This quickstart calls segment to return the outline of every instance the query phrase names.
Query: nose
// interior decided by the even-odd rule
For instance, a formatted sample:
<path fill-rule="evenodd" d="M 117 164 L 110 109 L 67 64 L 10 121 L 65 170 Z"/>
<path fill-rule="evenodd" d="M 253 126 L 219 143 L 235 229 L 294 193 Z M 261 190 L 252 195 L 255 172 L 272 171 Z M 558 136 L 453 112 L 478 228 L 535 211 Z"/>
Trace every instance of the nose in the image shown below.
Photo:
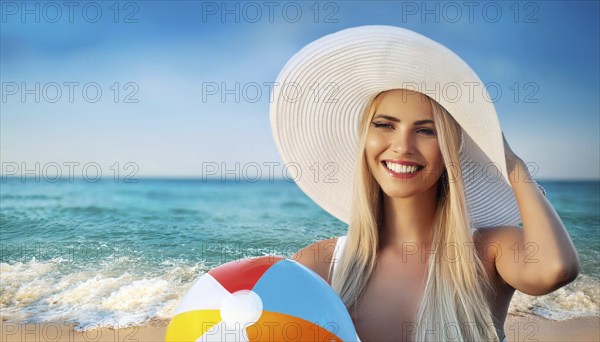
<path fill-rule="evenodd" d="M 398 131 L 394 136 L 391 145 L 392 151 L 399 154 L 413 154 L 415 146 L 413 136 L 409 132 L 403 131 Z"/>

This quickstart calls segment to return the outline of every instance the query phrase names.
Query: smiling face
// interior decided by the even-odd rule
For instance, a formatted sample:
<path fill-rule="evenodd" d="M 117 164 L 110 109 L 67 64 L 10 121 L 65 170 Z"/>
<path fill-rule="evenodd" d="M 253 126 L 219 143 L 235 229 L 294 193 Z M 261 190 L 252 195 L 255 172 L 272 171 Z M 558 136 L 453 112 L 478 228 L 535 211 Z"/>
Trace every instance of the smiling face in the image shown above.
<path fill-rule="evenodd" d="M 443 160 L 439 146 L 434 123 L 431 104 L 425 95 L 413 91 L 398 89 L 383 92 L 381 100 L 369 125 L 365 146 L 365 153 L 370 171 L 386 195 L 392 197 L 406 198 L 430 190 L 435 192 L 435 186 L 444 169 Z"/>

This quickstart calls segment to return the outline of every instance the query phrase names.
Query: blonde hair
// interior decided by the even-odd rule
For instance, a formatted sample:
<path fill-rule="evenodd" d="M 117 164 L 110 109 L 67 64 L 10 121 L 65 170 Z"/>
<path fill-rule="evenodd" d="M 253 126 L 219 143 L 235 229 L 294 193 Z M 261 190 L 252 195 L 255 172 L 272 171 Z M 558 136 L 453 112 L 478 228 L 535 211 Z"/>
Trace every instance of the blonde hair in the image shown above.
<path fill-rule="evenodd" d="M 440 150 L 446 167 L 438 181 L 438 203 L 435 219 L 432 246 L 438 246 L 428 260 L 425 288 L 416 317 L 417 328 L 415 337 L 417 341 L 438 341 L 451 339 L 457 341 L 498 341 L 486 296 L 492 289 L 474 244 L 465 199 L 461 171 L 459 165 L 459 150 L 461 135 L 461 128 L 448 112 L 433 99 L 426 97 L 431 104 Z M 352 207 L 346 244 L 332 280 L 332 286 L 349 309 L 355 306 L 363 293 L 376 264 L 379 246 L 379 237 L 383 219 L 383 195 L 381 189 L 369 170 L 364 148 L 369 124 L 382 98 L 383 92 L 371 98 L 361 119 L 358 157 L 356 165 Z M 457 258 L 445 254 L 447 246 L 459 246 L 461 256 Z"/>

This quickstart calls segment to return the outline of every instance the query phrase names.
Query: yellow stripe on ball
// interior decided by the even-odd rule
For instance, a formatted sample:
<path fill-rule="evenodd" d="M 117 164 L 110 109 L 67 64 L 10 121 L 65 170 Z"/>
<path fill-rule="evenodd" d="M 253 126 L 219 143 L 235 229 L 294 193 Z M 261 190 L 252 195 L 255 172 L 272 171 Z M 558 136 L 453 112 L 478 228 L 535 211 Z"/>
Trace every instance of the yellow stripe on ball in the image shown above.
<path fill-rule="evenodd" d="M 219 310 L 195 310 L 181 313 L 172 318 L 168 326 L 165 339 L 166 342 L 191 342 L 195 341 L 207 331 L 216 325 L 222 320 Z"/>

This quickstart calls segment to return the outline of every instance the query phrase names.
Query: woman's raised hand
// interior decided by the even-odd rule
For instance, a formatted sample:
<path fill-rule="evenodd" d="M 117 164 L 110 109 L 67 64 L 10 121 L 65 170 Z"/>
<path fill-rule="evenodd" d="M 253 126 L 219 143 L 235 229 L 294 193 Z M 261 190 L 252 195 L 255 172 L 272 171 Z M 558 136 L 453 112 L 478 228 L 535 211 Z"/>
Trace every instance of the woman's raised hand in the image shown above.
<path fill-rule="evenodd" d="M 509 174 L 514 170 L 515 166 L 519 165 L 519 164 L 523 165 L 524 163 L 521 158 L 518 157 L 511 148 L 508 143 L 503 133 L 502 131 L 502 133 L 506 162 L 508 173 Z"/>

